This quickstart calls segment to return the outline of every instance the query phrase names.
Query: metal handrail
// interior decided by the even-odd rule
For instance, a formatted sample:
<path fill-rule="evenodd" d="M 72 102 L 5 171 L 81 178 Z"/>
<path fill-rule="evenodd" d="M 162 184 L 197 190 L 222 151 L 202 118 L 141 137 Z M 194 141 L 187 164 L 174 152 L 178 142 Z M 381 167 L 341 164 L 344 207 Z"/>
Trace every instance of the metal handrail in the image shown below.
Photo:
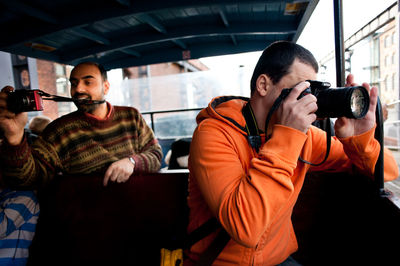
<path fill-rule="evenodd" d="M 400 120 L 387 120 L 386 119 L 385 124 L 396 124 L 400 123 Z"/>
<path fill-rule="evenodd" d="M 205 108 L 203 108 L 190 108 L 186 109 L 177 109 L 165 110 L 151 111 L 143 112 L 140 114 L 145 115 L 150 115 L 151 123 L 151 127 L 153 131 L 154 132 L 155 132 L 154 123 L 154 114 L 168 113 L 177 112 L 197 111 L 199 111 Z"/>
<path fill-rule="evenodd" d="M 391 106 L 397 104 L 399 104 L 400 102 L 400 100 L 395 100 L 397 101 L 394 101 L 390 103 L 387 104 L 387 106 Z"/>

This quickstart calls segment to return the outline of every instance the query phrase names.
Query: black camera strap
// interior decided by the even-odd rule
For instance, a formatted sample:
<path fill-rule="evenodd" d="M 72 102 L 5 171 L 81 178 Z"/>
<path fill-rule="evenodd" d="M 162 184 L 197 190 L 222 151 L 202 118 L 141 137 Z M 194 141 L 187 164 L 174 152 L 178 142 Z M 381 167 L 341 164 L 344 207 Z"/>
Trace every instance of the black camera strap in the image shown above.
<path fill-rule="evenodd" d="M 261 138 L 260 134 L 254 114 L 249 101 L 248 101 L 246 105 L 243 107 L 242 112 L 246 122 L 246 126 L 245 127 L 248 134 L 247 139 L 251 147 L 255 149 L 258 154 L 259 149 L 261 145 Z"/>
<path fill-rule="evenodd" d="M 314 166 L 318 166 L 323 164 L 327 159 L 329 155 L 331 146 L 331 137 L 332 137 L 330 124 L 331 124 L 330 118 L 325 118 L 323 122 L 323 128 L 322 128 L 326 133 L 326 144 L 327 142 L 326 149 L 326 153 L 324 158 L 321 162 L 316 164 L 314 163 L 309 162 L 303 159 L 299 156 L 298 160 L 299 160 L 304 163 Z"/>
<path fill-rule="evenodd" d="M 98 100 L 79 99 L 77 99 L 61 96 L 56 95 L 52 95 L 40 90 L 38 90 L 38 94 L 42 97 L 43 100 L 49 100 L 57 102 L 73 102 L 81 104 L 85 104 L 89 105 L 96 104 L 100 104 L 105 102 L 105 100 L 98 101 Z"/>
<path fill-rule="evenodd" d="M 221 225 L 215 217 L 211 218 L 199 227 L 190 233 L 185 240 L 183 248 L 188 249 L 193 245 L 212 233 L 216 232 L 220 229 L 215 238 L 211 243 L 209 247 L 200 255 L 200 258 L 194 266 L 201 266 L 212 265 L 213 261 L 217 258 L 227 244 L 231 238 L 230 236 L 226 231 Z"/>
<path fill-rule="evenodd" d="M 282 102 L 288 95 L 290 93 L 290 89 L 283 89 L 281 93 L 277 99 L 276 99 L 271 108 L 267 116 L 265 124 L 265 130 L 266 134 L 267 134 L 268 125 L 273 113 L 276 111 Z M 268 141 L 268 136 L 266 135 L 266 141 L 267 139 Z"/>

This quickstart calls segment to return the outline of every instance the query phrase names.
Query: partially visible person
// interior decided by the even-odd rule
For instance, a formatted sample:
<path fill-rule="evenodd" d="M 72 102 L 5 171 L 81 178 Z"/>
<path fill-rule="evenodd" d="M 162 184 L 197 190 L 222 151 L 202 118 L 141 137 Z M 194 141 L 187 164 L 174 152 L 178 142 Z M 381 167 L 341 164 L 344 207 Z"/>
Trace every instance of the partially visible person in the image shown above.
<path fill-rule="evenodd" d="M 5 266 L 10 265 L 26 265 L 29 255 L 29 248 L 32 242 L 35 232 L 36 225 L 39 214 L 39 204 L 36 195 L 34 191 L 14 190 L 1 186 L 0 189 L 0 265 Z"/>
<path fill-rule="evenodd" d="M 48 117 L 43 115 L 39 115 L 32 118 L 29 122 L 28 128 L 30 129 L 33 134 L 40 135 L 41 133 L 52 120 L 52 119 Z"/>
<path fill-rule="evenodd" d="M 29 248 L 33 239 L 40 210 L 38 200 L 34 191 L 28 190 L 14 190 L 4 185 L 2 178 L 2 173 L 0 170 L 0 265 L 7 266 L 19 266 L 26 265 L 29 255 Z M 2 138 L 0 135 L 0 147 L 2 144 Z"/>
<path fill-rule="evenodd" d="M 107 71 L 100 65 L 93 62 L 84 62 L 79 64 L 72 70 L 70 78 L 71 88 L 71 95 L 77 106 L 78 110 L 55 120 L 49 124 L 34 143 L 30 146 L 27 142 L 24 127 L 27 121 L 27 113 L 15 114 L 7 109 L 7 99 L 8 95 L 5 91 L 0 93 L 0 126 L 4 131 L 5 142 L 0 151 L 0 158 L 3 170 L 4 179 L 14 186 L 28 188 L 40 187 L 46 184 L 60 172 L 66 175 L 92 174 L 103 175 L 103 185 L 106 186 L 110 182 L 122 183 L 127 181 L 134 173 L 153 172 L 158 171 L 161 165 L 162 151 L 152 131 L 148 126 L 138 110 L 131 107 L 113 106 L 105 100 L 105 96 L 109 93 L 110 85 L 107 79 Z M 3 89 L 8 90 L 9 86 Z"/>
<path fill-rule="evenodd" d="M 180 138 L 182 139 L 178 139 L 171 144 L 171 148 L 167 153 L 165 157 L 165 161 L 168 166 L 169 171 L 170 170 L 175 169 L 187 169 L 188 167 L 188 160 L 190 147 L 191 139 L 185 138 Z"/>
<path fill-rule="evenodd" d="M 29 122 L 27 126 L 24 130 L 25 135 L 27 139 L 28 144 L 32 144 L 38 137 L 44 129 L 51 121 L 51 119 L 45 116 L 40 115 L 42 116 L 36 116 L 32 118 Z"/>

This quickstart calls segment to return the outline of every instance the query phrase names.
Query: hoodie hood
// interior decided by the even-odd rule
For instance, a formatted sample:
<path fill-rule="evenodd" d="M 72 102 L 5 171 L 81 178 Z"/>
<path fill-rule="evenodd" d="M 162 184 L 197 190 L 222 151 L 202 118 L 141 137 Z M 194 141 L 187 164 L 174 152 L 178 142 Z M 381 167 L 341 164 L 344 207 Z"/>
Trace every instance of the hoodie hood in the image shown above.
<path fill-rule="evenodd" d="M 207 108 L 203 109 L 198 115 L 196 119 L 197 124 L 200 124 L 204 119 L 212 118 L 220 120 L 234 128 L 242 133 L 242 134 L 247 135 L 245 127 L 246 123 L 242 111 L 243 107 L 249 102 L 249 98 L 240 96 L 221 96 L 215 98 L 209 103 Z"/>

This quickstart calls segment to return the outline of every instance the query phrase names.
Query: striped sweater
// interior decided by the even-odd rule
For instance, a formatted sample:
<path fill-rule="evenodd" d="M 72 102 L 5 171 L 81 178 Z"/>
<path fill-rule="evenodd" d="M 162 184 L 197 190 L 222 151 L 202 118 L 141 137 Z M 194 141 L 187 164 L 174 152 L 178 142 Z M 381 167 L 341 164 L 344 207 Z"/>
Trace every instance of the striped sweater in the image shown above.
<path fill-rule="evenodd" d="M 3 174 L 11 186 L 35 188 L 47 183 L 58 173 L 69 174 L 104 174 L 110 164 L 126 157 L 131 157 L 136 161 L 134 172 L 157 172 L 161 165 L 162 151 L 152 131 L 138 111 L 134 108 L 130 107 L 113 106 L 107 103 L 109 111 L 105 119 L 99 119 L 88 113 L 77 111 L 64 116 L 50 123 L 40 137 L 30 146 L 26 143 L 26 137 L 21 144 L 16 146 L 4 144 L 0 151 L 0 158 L 2 162 Z"/>
<path fill-rule="evenodd" d="M 39 205 L 35 193 L 32 191 L 18 191 L 7 189 L 0 190 L 0 265 L 26 265 L 29 253 L 29 246 L 30 246 L 35 233 L 35 229 L 39 213 Z"/>

